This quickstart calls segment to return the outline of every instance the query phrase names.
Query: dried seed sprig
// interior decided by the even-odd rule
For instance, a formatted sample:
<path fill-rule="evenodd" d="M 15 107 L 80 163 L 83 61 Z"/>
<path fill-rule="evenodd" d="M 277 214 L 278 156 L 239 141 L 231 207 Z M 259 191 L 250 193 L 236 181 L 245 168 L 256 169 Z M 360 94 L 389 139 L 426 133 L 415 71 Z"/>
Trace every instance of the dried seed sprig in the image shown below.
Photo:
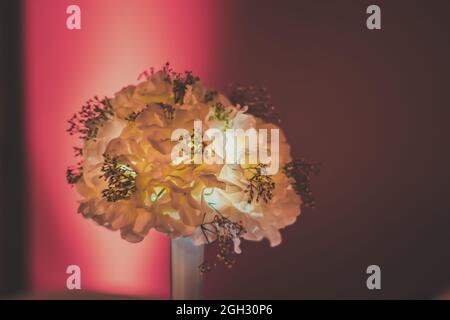
<path fill-rule="evenodd" d="M 83 149 L 79 147 L 73 147 L 74 152 L 74 156 L 77 157 L 82 157 L 83 155 Z"/>
<path fill-rule="evenodd" d="M 163 103 L 160 103 L 160 107 L 161 107 L 164 113 L 164 116 L 169 120 L 173 120 L 174 118 L 175 109 L 172 105 Z"/>
<path fill-rule="evenodd" d="M 73 115 L 71 119 L 68 121 L 69 125 L 68 131 L 70 135 L 78 135 L 81 139 L 88 140 L 92 140 L 96 138 L 99 128 L 102 126 L 103 122 L 111 118 L 113 114 L 112 106 L 108 98 L 105 98 L 101 100 L 96 96 L 88 101 L 82 107 L 81 111 Z"/>
<path fill-rule="evenodd" d="M 220 121 L 229 121 L 229 117 L 231 112 L 231 110 L 227 111 L 222 103 L 218 102 L 220 103 L 216 103 L 213 107 L 214 111 L 214 118 L 215 118 Z"/>
<path fill-rule="evenodd" d="M 173 120 L 174 118 L 175 109 L 172 105 L 163 103 L 159 103 L 159 105 L 163 111 L 165 117 L 169 120 Z M 130 122 L 135 122 L 137 118 L 148 106 L 148 104 L 145 108 L 140 111 L 134 111 L 128 115 L 125 119 L 126 120 Z"/>
<path fill-rule="evenodd" d="M 265 175 L 264 172 L 266 169 L 267 165 L 263 164 L 258 164 L 257 166 L 248 168 L 247 170 L 251 170 L 254 172 L 252 177 L 249 179 L 249 183 L 245 191 L 248 195 L 248 203 L 251 203 L 254 199 L 258 203 L 261 199 L 266 203 L 270 202 L 273 196 L 273 192 L 275 188 L 275 183 L 270 175 Z"/>
<path fill-rule="evenodd" d="M 205 261 L 199 266 L 200 272 L 205 273 L 210 271 L 217 266 L 218 262 L 223 263 L 226 267 L 231 268 L 235 263 L 235 255 L 234 244 L 246 231 L 241 222 L 234 222 L 225 217 L 217 210 L 214 209 L 214 216 L 211 222 L 205 222 L 206 212 L 204 215 L 204 219 L 202 224 L 200 227 L 205 238 L 208 244 L 216 244 L 218 251 L 216 255 L 216 260 L 211 262 Z"/>
<path fill-rule="evenodd" d="M 172 89 L 174 94 L 174 100 L 175 104 L 182 104 L 185 96 L 188 85 L 193 85 L 201 79 L 197 76 L 194 76 L 192 72 L 187 70 L 181 74 L 177 72 L 171 67 L 169 62 L 167 62 L 160 71 L 164 72 L 164 80 L 172 85 Z M 155 68 L 149 68 L 149 69 L 141 73 L 138 79 L 144 78 L 148 78 L 155 73 Z"/>
<path fill-rule="evenodd" d="M 82 176 L 82 166 L 79 164 L 75 165 L 77 166 L 72 166 L 67 168 L 66 173 L 66 179 L 68 183 L 72 185 L 77 183 Z"/>
<path fill-rule="evenodd" d="M 174 99 L 175 103 L 179 103 L 179 104 L 183 103 L 184 97 L 186 93 L 187 87 L 189 85 L 193 85 L 198 81 L 200 80 L 199 77 L 193 75 L 192 71 L 185 71 L 184 73 L 180 73 L 176 74 L 173 80 L 173 87 Z"/>
<path fill-rule="evenodd" d="M 275 123 L 279 123 L 280 119 L 279 115 L 271 101 L 271 97 L 266 88 L 265 87 L 247 86 L 241 85 L 233 82 L 230 86 L 230 99 L 233 104 L 238 104 L 242 106 L 248 106 L 248 113 L 260 118 L 269 122 Z"/>
<path fill-rule="evenodd" d="M 135 181 L 137 173 L 128 165 L 124 165 L 119 162 L 117 157 L 112 157 L 106 154 L 104 156 L 104 162 L 101 171 L 104 173 L 100 176 L 108 182 L 108 188 L 102 190 L 102 194 L 104 198 L 111 202 L 125 199 L 129 199 L 136 189 L 136 185 Z"/>
<path fill-rule="evenodd" d="M 83 165 L 82 167 L 83 162 L 81 159 L 76 165 L 68 167 L 66 171 L 66 179 L 68 183 L 72 185 L 77 183 L 78 181 L 81 177 L 83 173 Z M 83 149 L 78 147 L 73 147 L 74 155 L 77 158 L 81 158 L 83 154 Z"/>
<path fill-rule="evenodd" d="M 204 102 L 207 103 L 212 102 L 214 99 L 218 94 L 218 92 L 214 90 L 208 90 L 205 95 L 204 98 Z"/>
<path fill-rule="evenodd" d="M 132 123 L 134 123 L 139 115 L 143 112 L 141 111 L 138 112 L 134 111 L 128 115 L 125 119 L 126 120 Z"/>
<path fill-rule="evenodd" d="M 284 166 L 283 171 L 285 175 L 293 180 L 292 184 L 293 188 L 296 192 L 301 198 L 305 206 L 314 208 L 315 204 L 315 198 L 313 197 L 310 185 L 311 176 L 313 175 L 318 176 L 320 173 L 320 164 L 315 164 L 309 163 L 305 158 L 294 160 Z"/>
<path fill-rule="evenodd" d="M 193 85 L 201 79 L 197 76 L 194 76 L 192 72 L 187 70 L 182 73 L 175 72 L 171 66 L 169 62 L 167 62 L 162 69 L 162 70 L 165 75 L 163 79 L 172 85 L 172 89 L 174 94 L 174 100 L 175 104 L 182 104 L 185 96 L 188 85 Z"/>

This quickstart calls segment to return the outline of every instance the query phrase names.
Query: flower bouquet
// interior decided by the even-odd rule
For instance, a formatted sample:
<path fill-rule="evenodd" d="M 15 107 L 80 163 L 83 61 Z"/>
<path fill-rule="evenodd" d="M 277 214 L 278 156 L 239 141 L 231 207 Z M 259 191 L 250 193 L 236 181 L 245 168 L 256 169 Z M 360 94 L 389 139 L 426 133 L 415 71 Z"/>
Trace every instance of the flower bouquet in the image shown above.
<path fill-rule="evenodd" d="M 235 253 L 241 253 L 240 244 L 242 239 L 256 241 L 266 238 L 273 247 L 281 243 L 280 229 L 292 224 L 300 213 L 300 205 L 313 206 L 314 202 L 309 186 L 310 175 L 318 174 L 318 165 L 309 163 L 303 159 L 292 160 L 290 147 L 282 130 L 277 113 L 264 89 L 232 84 L 228 96 L 206 88 L 192 72 L 177 73 L 167 63 L 160 71 L 151 69 L 140 75 L 140 84 L 126 86 L 112 97 L 92 98 L 70 119 L 68 132 L 79 137 L 83 143 L 74 148 L 78 163 L 68 169 L 66 174 L 68 182 L 75 186 L 81 197 L 78 213 L 106 228 L 119 231 L 123 239 L 130 242 L 140 242 L 152 228 L 167 235 L 172 239 L 172 276 L 174 296 L 184 298 L 197 297 L 201 273 L 209 271 L 221 262 L 229 268 L 235 263 Z M 218 250 L 215 261 L 203 261 L 203 245 L 215 246 Z"/>

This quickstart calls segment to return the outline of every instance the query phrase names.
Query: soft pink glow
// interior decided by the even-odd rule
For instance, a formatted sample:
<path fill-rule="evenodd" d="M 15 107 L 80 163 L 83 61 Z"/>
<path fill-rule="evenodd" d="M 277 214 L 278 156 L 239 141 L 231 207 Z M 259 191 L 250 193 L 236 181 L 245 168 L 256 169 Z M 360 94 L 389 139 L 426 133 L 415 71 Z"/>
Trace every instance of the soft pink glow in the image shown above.
<path fill-rule="evenodd" d="M 65 132 L 67 125 L 66 121 L 89 98 L 95 95 L 111 95 L 125 85 L 136 82 L 138 75 L 149 66 L 160 67 L 168 60 L 178 70 L 191 69 L 208 80 L 214 69 L 214 39 L 218 38 L 216 6 L 215 1 L 195 1 L 195 6 L 191 1 L 99 0 L 25 0 L 26 90 L 27 107 L 26 118 L 28 148 L 30 207 L 32 211 L 32 277 L 35 290 L 65 290 L 66 267 L 72 263 L 81 266 L 83 289 L 111 293 L 168 298 L 170 286 L 169 261 L 169 240 L 155 231 L 140 244 L 130 244 L 120 239 L 120 235 L 100 227 L 76 214 L 78 198 L 76 192 L 68 186 L 65 180 L 65 168 L 74 162 L 72 147 L 76 141 Z M 66 7 L 71 4 L 79 4 L 82 12 L 82 29 L 73 31 L 66 30 Z"/>

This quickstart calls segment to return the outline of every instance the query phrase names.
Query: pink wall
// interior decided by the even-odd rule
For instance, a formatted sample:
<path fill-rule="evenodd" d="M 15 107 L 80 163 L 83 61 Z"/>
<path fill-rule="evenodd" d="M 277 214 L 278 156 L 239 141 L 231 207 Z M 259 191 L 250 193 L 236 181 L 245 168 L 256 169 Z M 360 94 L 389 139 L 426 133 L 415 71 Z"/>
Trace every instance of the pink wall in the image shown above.
<path fill-rule="evenodd" d="M 161 66 L 168 60 L 178 70 L 191 69 L 205 79 L 206 83 L 214 81 L 212 72 L 215 68 L 220 10 L 215 1 L 199 0 L 195 1 L 93 0 L 25 0 L 25 33 L 26 93 L 27 109 L 26 116 L 29 174 L 29 206 L 32 211 L 31 239 L 32 257 L 30 268 L 34 289 L 41 291 L 65 290 L 67 264 L 78 264 L 81 268 L 83 289 L 118 294 L 169 298 L 169 240 L 155 231 L 140 244 L 130 244 L 122 240 L 118 234 L 100 227 L 76 214 L 78 197 L 76 191 L 68 186 L 65 180 L 65 168 L 74 162 L 72 147 L 76 141 L 66 133 L 67 120 L 86 100 L 94 95 L 111 95 L 125 85 L 136 82 L 138 74 L 149 66 Z M 78 4 L 81 8 L 83 29 L 71 31 L 66 29 L 66 7 L 71 4 Z"/>

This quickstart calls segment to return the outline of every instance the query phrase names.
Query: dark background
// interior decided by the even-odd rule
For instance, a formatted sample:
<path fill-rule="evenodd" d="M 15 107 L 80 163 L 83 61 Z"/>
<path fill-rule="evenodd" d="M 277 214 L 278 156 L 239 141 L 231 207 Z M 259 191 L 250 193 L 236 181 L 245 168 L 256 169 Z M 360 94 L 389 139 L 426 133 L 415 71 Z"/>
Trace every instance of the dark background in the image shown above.
<path fill-rule="evenodd" d="M 28 289 L 28 276 L 26 272 L 27 253 L 26 248 L 26 209 L 25 164 L 23 118 L 22 76 L 21 7 L 21 1 L 0 1 L 0 296 L 13 294 Z"/>
<path fill-rule="evenodd" d="M 450 56 L 450 1 L 274 1 L 233 1 L 228 13 L 230 33 L 224 44 L 222 79 L 267 85 L 281 114 L 282 122 L 296 157 L 303 156 L 322 163 L 322 175 L 312 184 L 318 204 L 315 210 L 304 209 L 298 221 L 283 231 L 283 241 L 280 246 L 270 249 L 268 243 L 244 243 L 236 266 L 230 270 L 219 269 L 206 276 L 206 296 L 210 298 L 369 298 L 431 298 L 450 285 L 449 222 L 449 183 Z M 366 287 L 366 267 L 372 264 L 380 265 L 382 274 L 382 291 L 369 291 Z M 382 30 L 374 31 L 366 29 L 366 9 L 371 3 L 381 6 Z"/>
<path fill-rule="evenodd" d="M 297 299 L 302 298 L 432 298 L 450 287 L 449 220 L 449 106 L 450 62 L 449 22 L 450 5 L 449 1 L 277 1 L 247 0 L 230 2 L 226 13 L 228 33 L 223 41 L 220 79 L 230 79 L 249 84 L 264 84 L 270 89 L 295 156 L 303 156 L 322 163 L 322 175 L 312 184 L 318 203 L 316 210 L 304 209 L 297 223 L 284 230 L 282 245 L 271 249 L 266 241 L 259 243 L 245 242 L 236 266 L 230 270 L 219 268 L 206 276 L 205 298 Z M 25 192 L 21 88 L 20 1 L 0 1 L 0 72 L 0 294 L 13 294 L 27 287 L 25 237 Z M 366 287 L 366 267 L 372 264 L 380 265 L 382 272 L 382 291 L 369 291 Z M 365 9 L 371 4 L 378 4 L 382 11 L 382 31 L 367 30 Z M 211 84 L 226 90 L 226 82 Z"/>

